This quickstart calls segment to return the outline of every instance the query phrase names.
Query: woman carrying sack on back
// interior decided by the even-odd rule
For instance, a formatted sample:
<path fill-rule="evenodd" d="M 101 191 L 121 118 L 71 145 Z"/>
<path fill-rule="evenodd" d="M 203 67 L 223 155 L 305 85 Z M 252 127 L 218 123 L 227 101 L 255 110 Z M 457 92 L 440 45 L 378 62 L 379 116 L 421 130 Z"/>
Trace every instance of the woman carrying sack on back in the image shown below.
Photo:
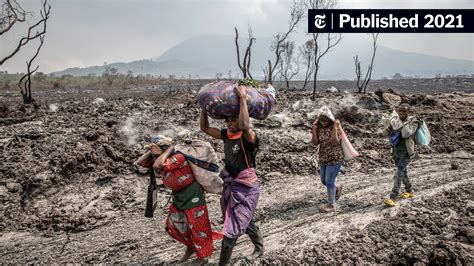
<path fill-rule="evenodd" d="M 153 143 L 150 149 L 151 155 L 154 159 L 153 170 L 160 173 L 164 185 L 172 190 L 172 199 L 166 223 L 166 232 L 173 238 L 184 244 L 187 248 L 183 256 L 177 263 L 181 263 L 185 261 L 190 257 L 192 253 L 196 253 L 198 261 L 205 261 L 213 254 L 213 235 L 210 224 L 204 191 L 201 186 L 195 179 L 191 171 L 189 164 L 183 154 L 175 153 L 172 145 L 172 139 L 160 135 L 153 138 Z"/>
<path fill-rule="evenodd" d="M 335 120 L 333 115 L 328 107 L 325 106 L 320 109 L 320 113 L 318 117 L 312 125 L 312 137 L 311 141 L 314 145 L 319 146 L 318 154 L 320 167 L 320 176 L 322 184 L 327 187 L 328 203 L 320 206 L 319 209 L 321 213 L 331 212 L 335 212 L 335 204 L 341 195 L 342 185 L 336 186 L 336 178 L 344 161 L 344 154 L 341 146 L 342 128 L 339 120 Z"/>

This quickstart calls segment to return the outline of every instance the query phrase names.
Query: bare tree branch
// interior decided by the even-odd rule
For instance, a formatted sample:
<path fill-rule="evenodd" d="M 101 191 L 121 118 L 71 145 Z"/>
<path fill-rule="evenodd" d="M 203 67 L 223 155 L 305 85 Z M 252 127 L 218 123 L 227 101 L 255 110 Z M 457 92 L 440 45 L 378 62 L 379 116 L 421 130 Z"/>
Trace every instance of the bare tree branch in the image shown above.
<path fill-rule="evenodd" d="M 250 73 L 251 52 L 251 47 L 253 43 L 256 39 L 253 35 L 251 27 L 249 26 L 248 32 L 249 36 L 249 43 L 245 51 L 244 57 L 241 63 L 240 58 L 240 51 L 238 43 L 238 31 L 236 27 L 235 28 L 236 38 L 235 36 L 235 41 L 237 56 L 238 65 L 243 74 L 243 78 L 246 78 L 248 75 L 251 79 L 252 77 Z"/>
<path fill-rule="evenodd" d="M 21 37 L 16 47 L 12 52 L 2 59 L 0 61 L 0 65 L 2 65 L 18 53 L 22 47 L 28 44 L 29 42 L 38 38 L 40 42 L 34 55 L 26 62 L 27 66 L 27 73 L 20 78 L 18 85 L 20 89 L 20 93 L 22 94 L 24 103 L 29 103 L 34 102 L 31 90 L 32 81 L 31 76 L 38 70 L 39 66 L 33 69 L 32 68 L 33 61 L 36 59 L 43 45 L 47 27 L 47 22 L 49 18 L 51 6 L 47 2 L 47 0 L 42 0 L 42 10 L 40 10 L 41 19 L 28 28 L 26 35 Z M 7 0 L 2 6 L 0 17 L 0 36 L 12 29 L 13 25 L 18 22 L 25 22 L 27 13 L 22 8 L 15 0 Z"/>
<path fill-rule="evenodd" d="M 320 41 L 322 34 L 320 33 L 312 33 L 314 43 L 314 47 L 313 74 L 313 94 L 311 97 L 312 101 L 316 99 L 316 92 L 318 76 L 319 70 L 321 66 L 320 64 L 321 58 L 331 51 L 339 44 L 342 39 L 342 35 L 340 34 L 336 37 L 331 37 L 331 33 L 327 33 L 326 46 L 321 45 Z M 306 8 L 307 9 L 333 9 L 337 7 L 337 0 L 301 0 Z"/>
<path fill-rule="evenodd" d="M 49 17 L 51 6 L 47 4 L 47 0 L 43 0 L 42 2 L 43 6 L 43 10 L 40 12 L 42 19 L 33 25 L 29 27 L 26 36 L 22 37 L 18 43 L 17 47 L 9 54 L 7 56 L 0 60 L 0 65 L 3 65 L 7 60 L 11 59 L 14 55 L 18 53 L 22 47 L 29 43 L 29 41 L 33 40 L 42 36 L 46 33 L 46 24 Z M 41 31 L 39 31 L 35 28 L 42 24 L 43 24 L 43 27 Z M 37 31 L 34 34 L 33 31 Z"/>
<path fill-rule="evenodd" d="M 279 67 L 281 77 L 285 80 L 287 90 L 290 88 L 289 83 L 293 78 L 295 76 L 299 73 L 300 65 L 299 58 L 295 54 L 295 42 L 289 42 L 289 41 L 282 44 L 282 56 Z"/>
<path fill-rule="evenodd" d="M 238 31 L 236 27 L 234 28 L 235 30 L 235 41 L 237 57 L 237 60 L 239 68 L 244 74 L 244 78 L 246 76 L 244 72 L 244 69 L 241 64 L 240 59 L 240 53 L 238 41 Z"/>
<path fill-rule="evenodd" d="M 362 84 L 360 84 L 361 78 L 361 63 L 358 58 L 358 54 L 354 57 L 355 69 L 357 81 L 356 85 L 359 93 L 366 93 L 366 89 L 371 79 L 372 71 L 377 48 L 377 42 L 379 33 L 372 33 L 373 47 L 373 51 L 370 63 L 369 62 L 368 68 L 363 81 L 362 80 Z"/>
<path fill-rule="evenodd" d="M 376 53 L 377 47 L 377 41 L 379 33 L 373 34 L 375 33 L 372 33 L 373 43 L 373 52 L 371 60 L 366 76 L 364 84 L 364 91 L 363 89 L 364 94 L 366 93 L 366 89 L 368 85 L 369 81 L 370 83 L 373 67 L 373 65 Z"/>
<path fill-rule="evenodd" d="M 274 52 L 275 56 L 275 60 L 273 64 L 269 58 L 268 63 L 268 68 L 267 72 L 268 76 L 266 79 L 268 83 L 272 83 L 274 78 L 277 74 L 275 71 L 281 59 L 281 55 L 282 51 L 281 48 L 282 44 L 286 41 L 290 34 L 294 31 L 296 26 L 301 20 L 305 14 L 304 10 L 298 1 L 294 1 L 291 8 L 290 19 L 288 30 L 284 33 L 275 35 L 275 40 L 274 44 L 272 48 Z"/>
<path fill-rule="evenodd" d="M 313 50 L 315 45 L 314 40 L 308 40 L 301 46 L 299 48 L 300 55 L 303 57 L 303 62 L 305 65 L 306 69 L 304 77 L 304 83 L 301 90 L 305 90 L 306 87 L 314 70 L 313 62 L 314 58 L 314 54 Z"/>
<path fill-rule="evenodd" d="M 249 40 L 249 44 L 247 48 L 246 55 L 248 55 L 246 65 L 246 71 L 248 76 L 253 79 L 253 78 L 250 72 L 251 54 L 251 47 L 253 43 L 255 40 L 251 27 L 249 26 L 248 30 Z"/>
<path fill-rule="evenodd" d="M 7 0 L 6 2 L 2 4 L 2 7 L 0 13 L 0 36 L 11 29 L 16 22 L 24 22 L 27 14 L 22 8 L 16 1 L 17 0 Z"/>
<path fill-rule="evenodd" d="M 37 49 L 35 54 L 30 60 L 26 62 L 27 66 L 27 72 L 20 80 L 18 84 L 19 88 L 20 86 L 20 91 L 23 97 L 24 102 L 27 103 L 31 103 L 33 100 L 31 90 L 31 75 L 37 71 L 39 67 L 39 65 L 33 70 L 31 70 L 31 65 L 38 55 L 40 50 L 41 49 L 44 42 L 44 36 L 40 36 L 40 44 Z M 26 77 L 26 81 L 24 81 L 25 79 Z"/>
<path fill-rule="evenodd" d="M 336 37 L 335 38 L 331 38 L 331 36 L 329 33 L 327 36 L 327 44 L 326 48 L 322 53 L 321 51 L 318 57 L 321 58 L 324 56 L 336 46 L 337 46 L 342 39 L 342 35 L 340 34 Z"/>
<path fill-rule="evenodd" d="M 362 91 L 362 87 L 360 86 L 361 70 L 361 64 L 358 58 L 358 55 L 354 56 L 356 57 L 353 57 L 355 65 L 355 71 L 357 80 L 356 85 L 360 94 Z"/>
<path fill-rule="evenodd" d="M 268 84 L 267 81 L 267 76 L 268 78 L 267 72 L 267 68 L 266 67 L 262 67 L 262 71 L 264 75 L 264 84 Z"/>

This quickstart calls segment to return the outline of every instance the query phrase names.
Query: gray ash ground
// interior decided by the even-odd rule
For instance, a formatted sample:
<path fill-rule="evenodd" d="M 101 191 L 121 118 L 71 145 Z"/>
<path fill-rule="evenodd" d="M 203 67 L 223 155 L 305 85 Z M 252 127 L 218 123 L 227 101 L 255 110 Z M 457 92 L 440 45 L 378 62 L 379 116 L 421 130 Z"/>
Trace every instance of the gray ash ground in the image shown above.
<path fill-rule="evenodd" d="M 474 95 L 470 92 L 433 93 L 429 95 L 379 91 L 365 95 L 345 92 L 331 93 L 319 92 L 316 101 L 309 100 L 310 93 L 302 91 L 280 91 L 276 111 L 265 121 L 252 120 L 253 125 L 261 140 L 261 146 L 257 157 L 258 171 L 262 184 L 262 194 L 255 218 L 265 237 L 266 253 L 255 262 L 267 264 L 284 263 L 341 263 L 358 264 L 375 263 L 408 264 L 419 263 L 448 264 L 473 264 L 473 154 L 472 131 L 474 124 Z M 143 95 L 139 88 L 120 96 L 108 97 L 97 92 L 88 97 L 84 95 L 78 101 L 39 93 L 39 107 L 22 107 L 3 98 L 0 123 L 1 172 L 0 187 L 0 263 L 104 263 L 174 263 L 183 251 L 183 247 L 168 237 L 163 230 L 166 207 L 157 210 L 153 219 L 143 218 L 148 175 L 146 170 L 131 165 L 142 153 L 149 137 L 156 134 L 175 135 L 184 128 L 195 132 L 195 136 L 210 141 L 222 158 L 222 144 L 209 138 L 199 131 L 199 108 L 194 99 L 195 87 L 190 92 L 152 93 L 145 89 Z M 425 120 L 432 133 L 432 143 L 430 149 L 417 147 L 419 154 L 409 169 L 417 196 L 412 200 L 402 202 L 395 208 L 385 208 L 381 201 L 391 190 L 393 169 L 386 139 L 375 134 L 381 127 L 382 113 L 390 111 L 399 101 L 412 104 L 417 116 Z M 345 186 L 335 214 L 319 214 L 316 207 L 325 200 L 325 190 L 319 182 L 315 147 L 309 144 L 311 123 L 318 108 L 324 105 L 331 107 L 361 156 L 345 165 L 338 179 Z M 214 230 L 220 229 L 222 220 L 218 208 L 218 195 L 207 195 Z M 240 239 L 235 252 L 235 262 L 244 262 L 241 257 L 251 251 L 250 240 L 245 236 Z M 215 242 L 216 251 L 209 262 L 217 262 L 221 242 Z M 222 121 L 210 121 L 215 127 L 224 127 Z M 160 196 L 160 204 L 165 206 L 167 194 Z M 96 100 L 100 96 L 106 100 Z"/>
<path fill-rule="evenodd" d="M 336 263 L 357 264 L 413 264 L 417 263 L 442 265 L 451 264 L 458 264 L 468 265 L 472 264 L 472 246 L 474 239 L 474 232 L 472 228 L 474 206 L 472 205 L 473 187 L 472 183 L 464 187 L 445 191 L 436 197 L 426 201 L 413 203 L 399 211 L 397 215 L 392 217 L 389 215 L 378 222 L 370 224 L 362 230 L 355 228 L 334 242 L 322 241 L 313 246 L 305 247 L 303 251 L 304 257 L 300 260 L 291 259 L 291 254 L 299 255 L 300 250 L 289 250 L 268 255 L 269 259 L 262 260 L 264 264 L 283 263 L 312 263 L 332 264 Z"/>

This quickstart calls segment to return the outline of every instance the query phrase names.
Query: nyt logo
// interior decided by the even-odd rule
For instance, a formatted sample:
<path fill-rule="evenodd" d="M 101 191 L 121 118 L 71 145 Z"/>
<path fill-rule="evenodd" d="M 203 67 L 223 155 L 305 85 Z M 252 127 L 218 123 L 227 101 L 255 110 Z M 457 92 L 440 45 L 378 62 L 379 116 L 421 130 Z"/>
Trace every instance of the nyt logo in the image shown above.
<path fill-rule="evenodd" d="M 326 16 L 325 14 L 323 15 L 315 15 L 315 20 L 314 24 L 318 29 L 322 29 L 325 28 L 326 24 L 325 18 L 326 20 Z"/>
<path fill-rule="evenodd" d="M 474 33 L 474 9 L 368 9 L 308 9 L 308 33 L 412 33 Z"/>

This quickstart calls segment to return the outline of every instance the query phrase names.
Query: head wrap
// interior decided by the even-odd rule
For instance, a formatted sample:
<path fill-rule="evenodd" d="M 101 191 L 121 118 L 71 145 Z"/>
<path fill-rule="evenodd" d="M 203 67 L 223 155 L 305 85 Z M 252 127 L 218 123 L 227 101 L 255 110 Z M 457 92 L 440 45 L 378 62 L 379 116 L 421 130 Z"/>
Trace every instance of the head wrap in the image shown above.
<path fill-rule="evenodd" d="M 153 137 L 152 136 L 151 141 L 152 143 L 159 146 L 171 146 L 173 143 L 173 139 L 162 135 L 158 135 Z"/>
<path fill-rule="evenodd" d="M 318 115 L 323 115 L 330 119 L 330 120 L 334 122 L 335 119 L 331 111 L 327 106 L 325 106 L 321 107 L 318 111 Z"/>

